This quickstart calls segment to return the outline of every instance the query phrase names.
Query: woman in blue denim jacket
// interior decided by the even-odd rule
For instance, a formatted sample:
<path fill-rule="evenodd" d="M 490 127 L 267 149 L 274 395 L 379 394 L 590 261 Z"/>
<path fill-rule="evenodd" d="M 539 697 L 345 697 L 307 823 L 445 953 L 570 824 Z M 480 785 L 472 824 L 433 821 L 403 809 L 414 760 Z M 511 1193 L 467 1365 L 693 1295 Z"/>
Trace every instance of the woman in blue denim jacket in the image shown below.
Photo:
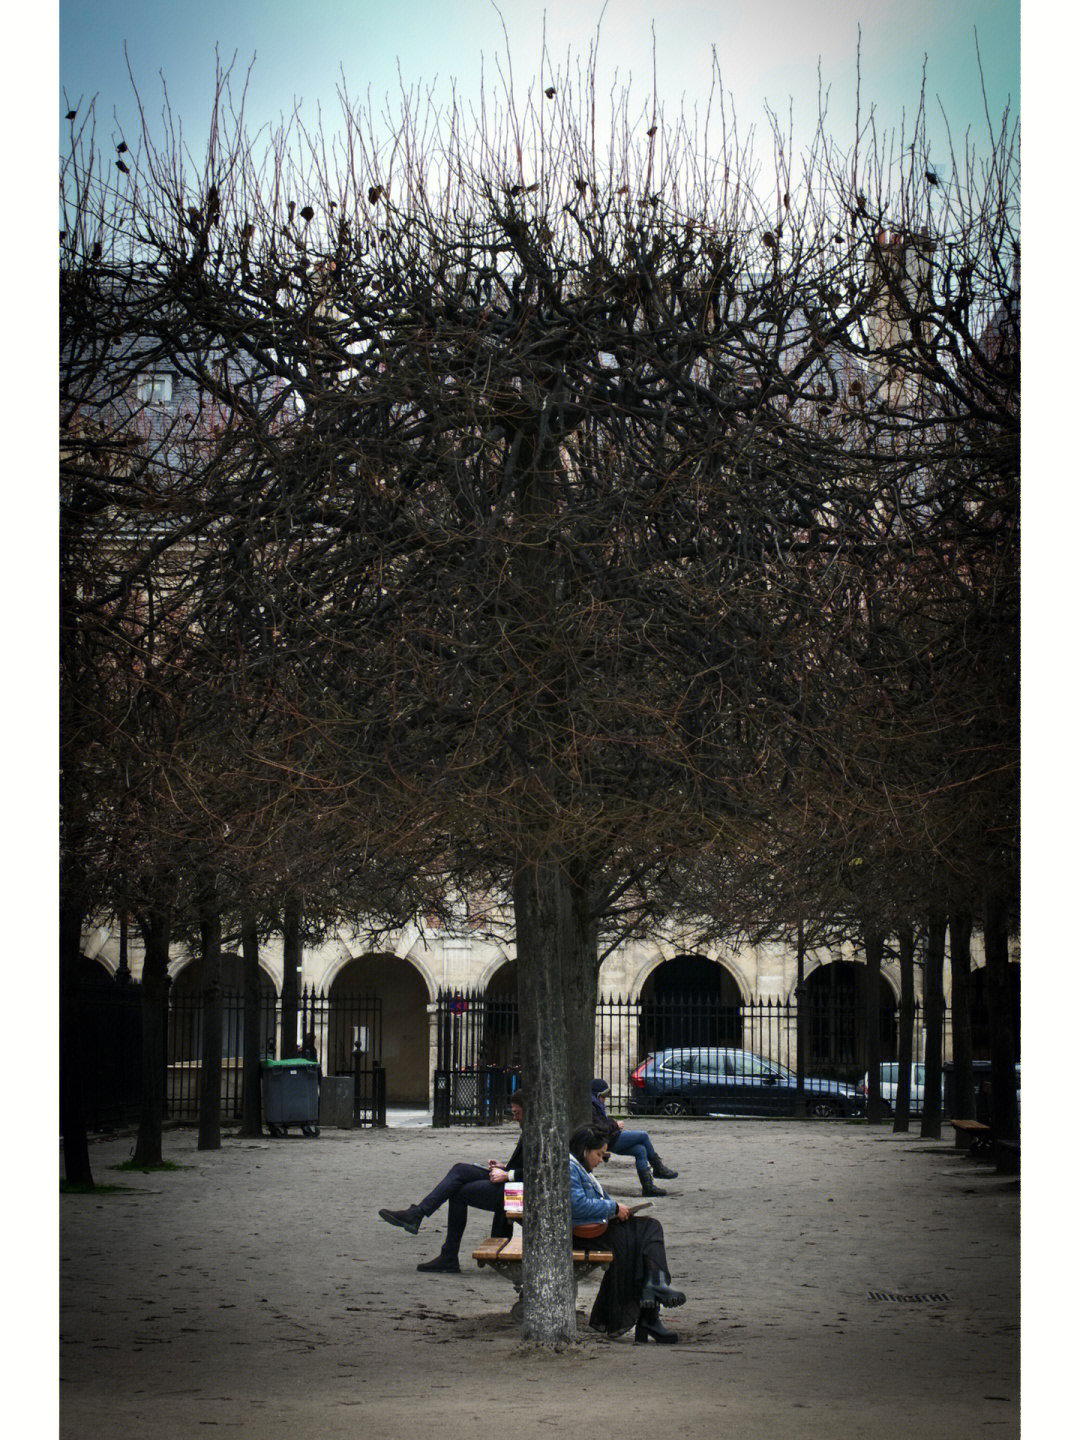
<path fill-rule="evenodd" d="M 605 1137 L 589 1125 L 576 1130 L 570 1140 L 570 1195 L 573 1226 L 607 1222 L 602 1244 L 615 1256 L 603 1278 L 590 1317 L 590 1327 L 615 1335 L 635 1326 L 635 1342 L 646 1343 L 650 1338 L 660 1343 L 675 1343 L 679 1337 L 660 1322 L 659 1305 L 676 1306 L 685 1303 L 685 1295 L 671 1287 L 662 1226 L 654 1218 L 632 1215 L 626 1207 L 607 1195 L 592 1173 L 602 1160 L 606 1144 Z"/>

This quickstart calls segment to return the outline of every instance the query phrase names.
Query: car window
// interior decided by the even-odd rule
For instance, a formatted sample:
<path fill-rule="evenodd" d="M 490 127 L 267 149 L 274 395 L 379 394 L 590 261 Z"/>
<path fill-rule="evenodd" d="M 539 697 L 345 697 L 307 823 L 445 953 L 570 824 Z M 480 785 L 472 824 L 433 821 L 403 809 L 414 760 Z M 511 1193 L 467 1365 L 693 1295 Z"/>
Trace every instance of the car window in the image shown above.
<path fill-rule="evenodd" d="M 881 1083 L 895 1085 L 898 1081 L 898 1065 L 894 1063 L 883 1063 L 881 1066 Z"/>
<path fill-rule="evenodd" d="M 692 1068 L 689 1062 L 690 1057 L 683 1052 L 676 1052 L 665 1057 L 658 1068 L 667 1071 L 687 1071 Z"/>
<path fill-rule="evenodd" d="M 745 1077 L 760 1077 L 765 1074 L 774 1074 L 774 1068 L 759 1057 L 748 1052 L 738 1052 L 734 1057 L 735 1072 L 739 1075 Z"/>
<path fill-rule="evenodd" d="M 725 1052 L 717 1050 L 704 1050 L 697 1052 L 695 1059 L 695 1073 L 705 1079 L 717 1079 L 724 1076 L 729 1072 Z"/>

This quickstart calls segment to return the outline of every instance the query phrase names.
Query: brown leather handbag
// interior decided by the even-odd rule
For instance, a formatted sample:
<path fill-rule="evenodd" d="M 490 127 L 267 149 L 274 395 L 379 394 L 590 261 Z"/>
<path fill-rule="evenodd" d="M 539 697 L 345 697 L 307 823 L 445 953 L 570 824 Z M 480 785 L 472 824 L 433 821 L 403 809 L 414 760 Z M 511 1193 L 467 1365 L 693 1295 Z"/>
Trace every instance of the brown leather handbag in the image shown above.
<path fill-rule="evenodd" d="M 599 1221 L 595 1222 L 585 1222 L 573 1227 L 572 1234 L 574 1239 L 591 1240 L 598 1238 L 604 1234 L 608 1227 L 608 1221 Z"/>

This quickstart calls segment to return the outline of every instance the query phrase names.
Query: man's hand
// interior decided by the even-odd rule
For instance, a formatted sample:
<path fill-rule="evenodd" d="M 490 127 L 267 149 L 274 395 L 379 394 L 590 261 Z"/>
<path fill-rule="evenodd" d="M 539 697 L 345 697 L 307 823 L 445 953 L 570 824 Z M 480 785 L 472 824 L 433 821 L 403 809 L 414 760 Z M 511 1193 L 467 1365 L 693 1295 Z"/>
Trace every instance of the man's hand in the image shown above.
<path fill-rule="evenodd" d="M 499 1183 L 509 1181 L 511 1173 L 492 1160 L 489 1164 L 489 1180 L 493 1183 Z"/>
<path fill-rule="evenodd" d="M 626 1205 L 619 1203 L 617 1207 L 615 1219 L 625 1222 L 631 1218 L 629 1209 Z"/>

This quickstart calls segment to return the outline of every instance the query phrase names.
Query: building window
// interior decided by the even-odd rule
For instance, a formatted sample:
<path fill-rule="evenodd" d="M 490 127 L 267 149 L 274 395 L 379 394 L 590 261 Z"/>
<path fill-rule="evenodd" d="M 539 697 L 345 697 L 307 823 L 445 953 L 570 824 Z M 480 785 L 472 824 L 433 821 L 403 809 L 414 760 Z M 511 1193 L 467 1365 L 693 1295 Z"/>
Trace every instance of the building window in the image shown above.
<path fill-rule="evenodd" d="M 137 397 L 140 404 L 154 403 L 159 404 L 171 403 L 173 395 L 173 377 L 171 373 L 155 372 L 140 375 L 137 382 Z"/>

